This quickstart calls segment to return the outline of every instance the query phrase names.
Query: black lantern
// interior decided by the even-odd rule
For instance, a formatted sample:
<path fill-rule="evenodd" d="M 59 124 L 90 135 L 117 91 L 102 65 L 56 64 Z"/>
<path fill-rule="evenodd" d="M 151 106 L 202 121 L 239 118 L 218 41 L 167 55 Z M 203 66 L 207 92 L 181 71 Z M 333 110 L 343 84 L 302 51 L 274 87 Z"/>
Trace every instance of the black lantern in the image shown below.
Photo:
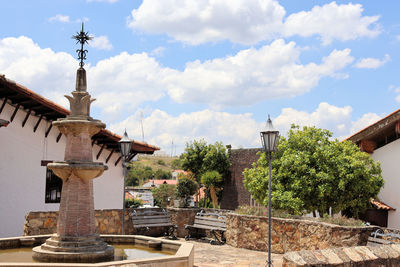
<path fill-rule="evenodd" d="M 123 158 L 126 158 L 130 154 L 132 146 L 132 141 L 128 136 L 126 130 L 123 136 L 119 142 L 120 146 L 120 151 Z"/>
<path fill-rule="evenodd" d="M 266 126 L 266 130 L 261 132 L 260 133 L 262 143 L 265 152 L 274 152 L 277 150 L 277 146 L 279 139 L 279 131 L 274 129 L 272 122 L 269 115 L 268 114 L 268 118 Z"/>

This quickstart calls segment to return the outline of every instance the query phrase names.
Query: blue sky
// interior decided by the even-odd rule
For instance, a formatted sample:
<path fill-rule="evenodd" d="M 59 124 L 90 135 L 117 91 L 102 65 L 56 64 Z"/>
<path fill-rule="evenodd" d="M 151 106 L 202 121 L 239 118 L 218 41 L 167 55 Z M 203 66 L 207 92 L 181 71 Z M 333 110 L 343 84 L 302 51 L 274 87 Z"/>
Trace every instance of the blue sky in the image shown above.
<path fill-rule="evenodd" d="M 119 134 L 126 128 L 131 138 L 142 141 L 141 118 L 144 130 L 144 141 L 159 146 L 167 153 L 179 154 L 184 148 L 187 141 L 203 138 L 209 142 L 221 141 L 234 147 L 260 147 L 259 131 L 263 129 L 269 112 L 275 125 L 284 135 L 292 123 L 303 125 L 314 125 L 331 130 L 336 138 L 345 138 L 397 109 L 400 101 L 399 51 L 400 45 L 400 20 L 397 14 L 400 9 L 400 1 L 349 1 L 235 0 L 146 0 L 142 1 L 120 0 L 90 0 L 29 1 L 15 0 L 2 3 L 0 38 L 0 73 L 52 100 L 67 107 L 67 102 L 63 95 L 72 92 L 78 63 L 75 51 L 78 47 L 70 37 L 81 29 L 80 22 L 85 21 L 85 30 L 95 37 L 88 48 L 87 65 L 89 93 L 98 100 L 93 104 L 92 116 L 105 122 L 108 128 Z"/>

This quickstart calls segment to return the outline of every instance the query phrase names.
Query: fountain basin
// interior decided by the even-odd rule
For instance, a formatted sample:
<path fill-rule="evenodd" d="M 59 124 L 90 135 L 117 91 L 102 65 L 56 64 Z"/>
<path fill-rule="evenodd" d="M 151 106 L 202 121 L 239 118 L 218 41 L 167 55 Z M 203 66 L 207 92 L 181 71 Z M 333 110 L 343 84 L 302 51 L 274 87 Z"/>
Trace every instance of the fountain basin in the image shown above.
<path fill-rule="evenodd" d="M 118 244 L 126 244 L 137 245 L 143 247 L 157 247 L 163 251 L 171 252 L 175 255 L 158 256 L 154 258 L 142 258 L 126 260 L 102 262 L 98 263 L 70 263 L 66 264 L 54 263 L 29 263 L 23 262 L 19 263 L 11 262 L 0 262 L 0 266 L 58 266 L 62 265 L 67 266 L 117 266 L 145 266 L 160 267 L 164 266 L 169 267 L 192 267 L 194 259 L 194 249 L 192 244 L 183 242 L 137 235 L 101 235 L 101 238 L 106 242 L 113 245 Z M 0 238 L 0 249 L 5 249 L 29 247 L 30 248 L 41 244 L 53 235 L 40 235 L 36 236 L 28 236 L 4 238 Z"/>
<path fill-rule="evenodd" d="M 68 179 L 72 174 L 84 181 L 87 181 L 101 176 L 104 171 L 108 169 L 108 167 L 102 163 L 92 162 L 55 162 L 47 164 L 47 167 L 52 170 L 55 174 L 63 180 Z"/>

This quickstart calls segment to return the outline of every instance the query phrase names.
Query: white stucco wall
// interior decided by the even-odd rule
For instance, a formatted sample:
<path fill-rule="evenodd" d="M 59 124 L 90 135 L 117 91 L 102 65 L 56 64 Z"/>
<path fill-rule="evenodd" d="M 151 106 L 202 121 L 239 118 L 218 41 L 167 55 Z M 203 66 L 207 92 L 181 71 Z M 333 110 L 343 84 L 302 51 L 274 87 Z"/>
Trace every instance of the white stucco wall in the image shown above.
<path fill-rule="evenodd" d="M 17 236 L 22 235 L 25 216 L 29 211 L 41 211 L 58 210 L 59 204 L 45 204 L 45 195 L 46 167 L 40 165 L 42 160 L 64 160 L 65 139 L 63 135 L 57 144 L 56 139 L 59 133 L 57 128 L 53 127 L 48 137 L 45 139 L 45 130 L 50 123 L 43 119 L 34 134 L 33 129 L 38 120 L 37 116 L 31 115 L 23 128 L 22 122 L 26 114 L 24 110 L 20 109 L 13 121 L 6 127 L 0 127 L 0 237 Z M 102 176 L 94 180 L 94 187 L 95 209 L 122 208 L 122 192 L 123 180 L 121 162 L 117 166 L 113 165 L 119 156 L 115 153 L 107 164 L 109 168 Z M 7 104 L 0 115 L 0 119 L 9 120 L 15 108 Z M 110 152 L 105 148 L 97 161 L 105 161 Z M 94 159 L 100 148 L 95 145 L 93 151 Z"/>
<path fill-rule="evenodd" d="M 379 194 L 379 199 L 388 205 L 396 209 L 396 211 L 389 211 L 388 224 L 388 228 L 395 228 L 400 229 L 400 196 L 399 192 L 400 188 L 400 166 L 399 162 L 400 154 L 400 139 L 399 139 L 377 149 L 373 152 L 372 157 L 375 161 L 379 161 L 381 163 L 382 173 L 385 183 Z"/>

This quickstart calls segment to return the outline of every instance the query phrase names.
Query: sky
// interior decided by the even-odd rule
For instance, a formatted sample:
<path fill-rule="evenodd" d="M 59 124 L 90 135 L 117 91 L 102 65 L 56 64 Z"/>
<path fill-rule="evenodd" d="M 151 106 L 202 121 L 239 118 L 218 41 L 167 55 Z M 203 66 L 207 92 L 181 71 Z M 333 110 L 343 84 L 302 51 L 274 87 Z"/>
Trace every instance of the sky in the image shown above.
<path fill-rule="evenodd" d="M 79 47 L 71 37 L 81 30 L 81 23 L 85 22 L 85 30 L 95 38 L 89 43 L 86 63 L 88 91 L 96 100 L 92 105 L 91 116 L 107 123 L 107 128 L 122 136 L 125 128 L 131 138 L 157 146 L 168 155 L 178 155 L 183 151 L 187 142 L 203 139 L 211 144 L 218 141 L 236 148 L 261 147 L 259 132 L 263 130 L 269 113 L 275 127 L 284 136 L 292 123 L 303 126 L 315 126 L 330 130 L 336 138 L 342 140 L 399 108 L 400 96 L 400 19 L 400 1 L 382 1 L 370 0 L 358 1 L 228 0 L 60 0 L 56 1 L 44 0 L 28 1 L 1 1 L 0 32 L 0 73 L 59 104 L 69 108 L 65 95 L 74 90 L 76 70 L 79 66 L 76 51 Z"/>

